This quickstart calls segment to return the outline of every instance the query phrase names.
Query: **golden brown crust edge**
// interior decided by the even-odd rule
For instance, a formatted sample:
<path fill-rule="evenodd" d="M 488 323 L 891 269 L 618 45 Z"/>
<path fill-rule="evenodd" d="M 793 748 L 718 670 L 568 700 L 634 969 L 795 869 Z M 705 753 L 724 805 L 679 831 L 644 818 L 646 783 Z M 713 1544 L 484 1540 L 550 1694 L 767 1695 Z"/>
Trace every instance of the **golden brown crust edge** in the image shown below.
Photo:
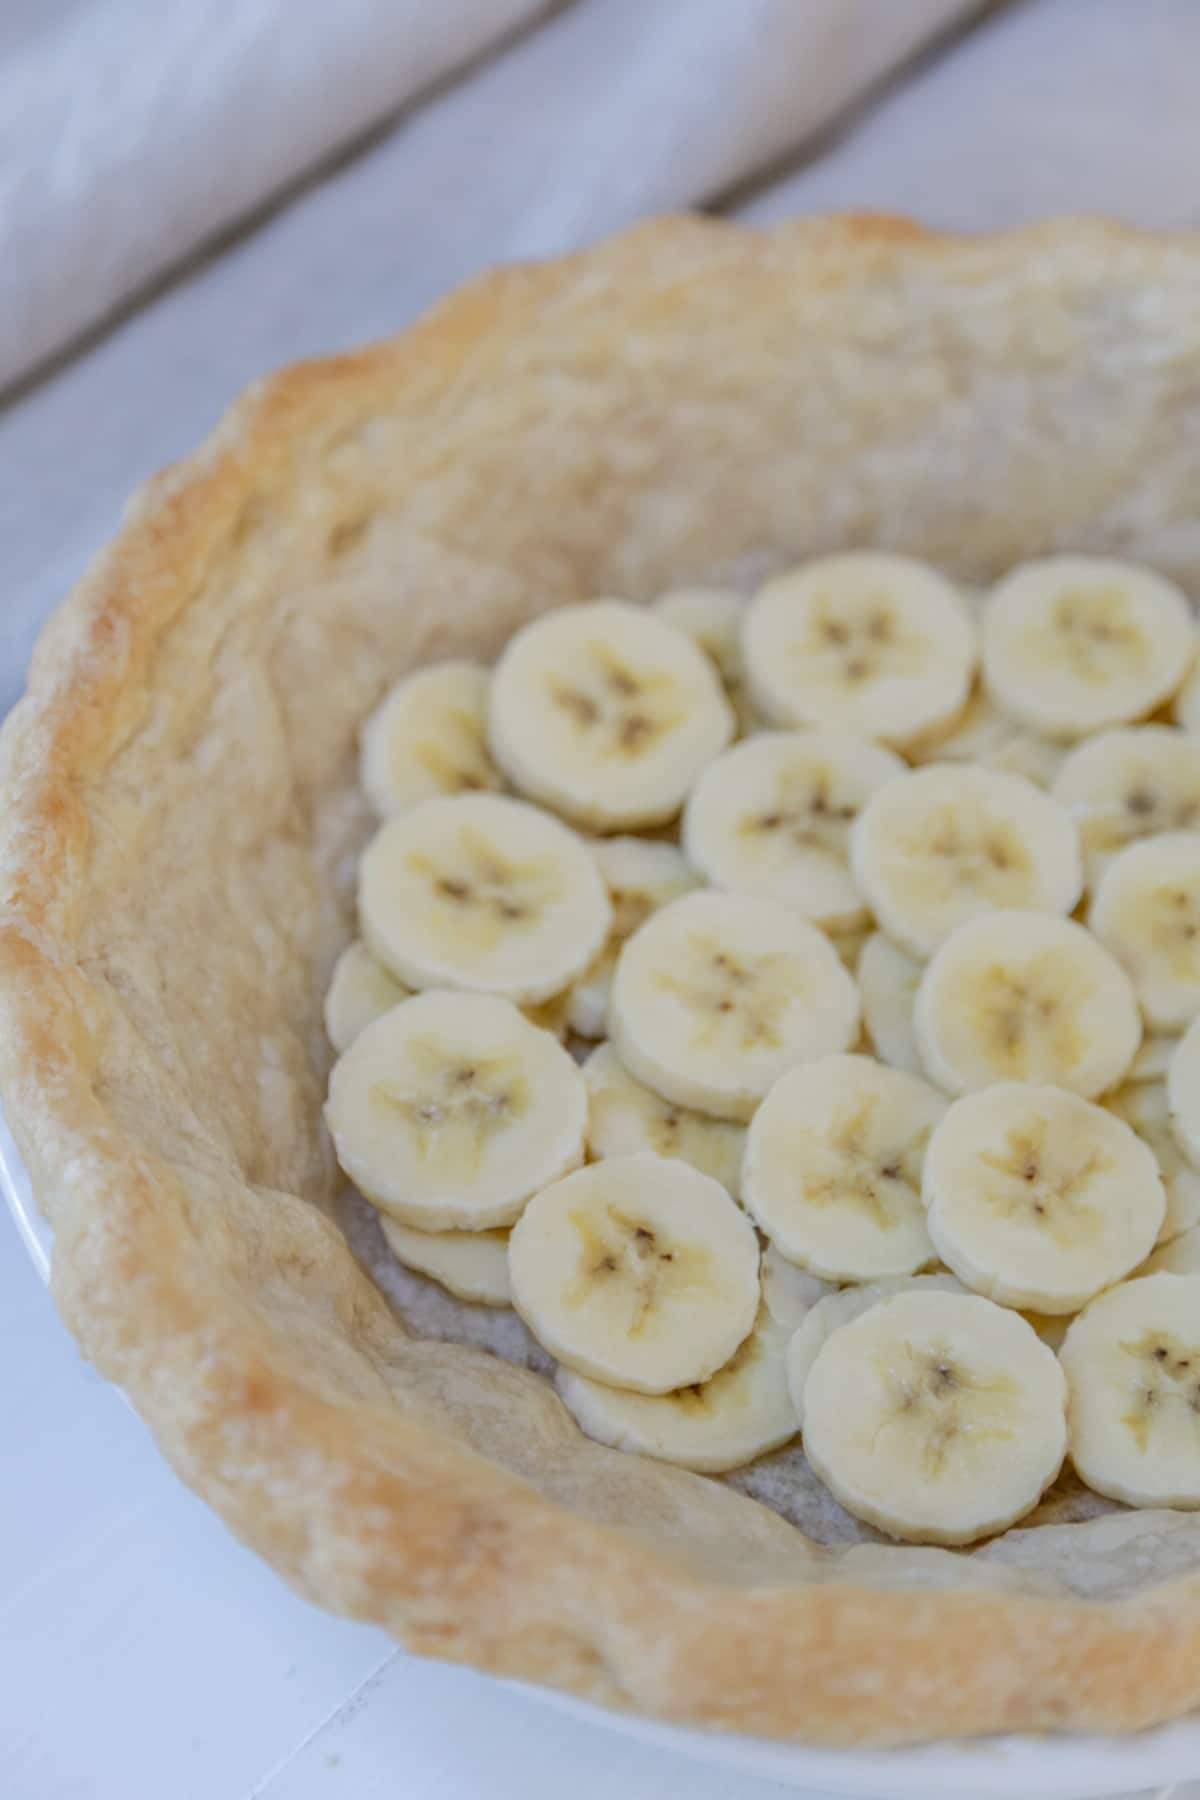
<path fill-rule="evenodd" d="M 534 309 L 599 265 L 713 247 L 732 258 L 770 256 L 773 239 L 726 226 L 667 219 L 570 260 L 483 277 L 390 345 L 281 372 L 244 399 L 205 448 L 143 490 L 120 533 L 45 632 L 24 699 L 3 734 L 3 919 L 0 923 L 0 1082 L 39 1199 L 55 1227 L 54 1296 L 86 1354 L 131 1396 L 179 1473 L 220 1512 L 232 1529 L 318 1604 L 383 1624 L 411 1648 L 668 1719 L 831 1744 L 901 1742 L 1005 1730 L 1138 1729 L 1200 1705 L 1200 1578 L 1191 1575 L 1114 1604 L 999 1590 L 876 1589 L 845 1580 L 743 1589 L 722 1585 L 614 1530 L 553 1504 L 520 1479 L 369 1396 L 354 1405 L 330 1397 L 289 1360 L 287 1345 L 219 1279 L 190 1231 L 177 1173 L 122 1130 L 96 1097 L 95 995 L 74 951 L 75 916 L 87 883 L 88 821 L 81 789 L 120 747 L 161 635 L 194 597 L 199 576 L 306 429 L 353 410 L 358 394 L 448 376 L 497 318 Z M 815 272 L 892 251 L 937 258 L 956 246 L 900 220 L 857 218 L 788 228 L 779 241 L 803 234 Z M 358 1335 L 386 1337 L 385 1309 L 316 1214 L 308 1227 L 326 1252 L 338 1305 L 355 1311 Z M 994 241 L 997 259 L 1029 257 L 1044 239 L 1038 230 Z M 1061 230 L 1129 242 L 1117 227 L 1078 225 Z"/>

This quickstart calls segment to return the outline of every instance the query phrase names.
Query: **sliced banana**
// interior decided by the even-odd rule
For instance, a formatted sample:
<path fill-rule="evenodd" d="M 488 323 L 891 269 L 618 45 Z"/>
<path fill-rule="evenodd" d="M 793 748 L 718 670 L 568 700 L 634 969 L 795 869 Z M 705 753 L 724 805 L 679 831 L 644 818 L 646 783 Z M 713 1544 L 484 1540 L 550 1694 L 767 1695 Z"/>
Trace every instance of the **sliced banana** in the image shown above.
<path fill-rule="evenodd" d="M 1128 1070 L 1142 1037 L 1134 989 L 1120 966 L 1080 924 L 1042 912 L 1014 910 L 981 915 L 960 926 L 936 952 L 921 979 L 914 1012 L 914 1029 L 927 1075 L 953 1095 L 1009 1079 L 1055 1084 L 1092 1099 L 1114 1087 Z"/>
<path fill-rule="evenodd" d="M 1193 662 L 1190 672 L 1183 684 L 1174 697 L 1172 708 L 1172 715 L 1176 723 L 1186 732 L 1200 735 L 1200 657 Z"/>
<path fill-rule="evenodd" d="M 1066 1446 L 1065 1382 L 1057 1359 L 1019 1315 L 974 1295 L 926 1291 L 899 1293 L 832 1332 L 814 1359 L 803 1388 L 805 1453 L 811 1466 L 847 1510 L 891 1536 L 914 1542 L 965 1544 L 1001 1530 L 1030 1511 L 1061 1468 Z"/>
<path fill-rule="evenodd" d="M 1179 1041 L 1170 1063 L 1166 1079 L 1166 1090 L 1171 1130 L 1177 1143 L 1191 1164 L 1200 1170 L 1200 1019 L 1196 1019 Z"/>
<path fill-rule="evenodd" d="M 1098 884 L 1089 914 L 1090 927 L 1130 974 L 1147 1024 L 1158 1032 L 1182 1031 L 1200 1011 L 1200 832 L 1179 832 L 1135 842 L 1112 859 Z"/>
<path fill-rule="evenodd" d="M 1144 1038 L 1126 1077 L 1126 1082 L 1135 1084 L 1161 1081 L 1165 1079 L 1173 1056 L 1180 1041 L 1179 1036 L 1151 1035 Z"/>
<path fill-rule="evenodd" d="M 923 965 L 910 957 L 881 933 L 875 933 L 866 940 L 857 963 L 857 975 L 865 1024 L 875 1051 L 879 1058 L 893 1067 L 916 1074 L 924 1072 L 914 1033 L 913 1015 L 917 990 L 923 973 Z"/>
<path fill-rule="evenodd" d="M 594 859 L 577 835 L 535 807 L 496 795 L 465 795 L 428 800 L 386 823 L 368 846 L 359 871 L 359 908 L 363 934 L 372 952 L 400 980 L 415 988 L 458 987 L 497 993 L 518 1001 L 537 1002 L 550 998 L 572 982 L 596 956 L 611 926 L 611 906 Z"/>
<path fill-rule="evenodd" d="M 644 1152 L 591 1165 L 546 1188 L 531 1200 L 509 1240 L 509 1266 L 514 1306 L 539 1341 L 567 1367 L 601 1382 L 647 1394 L 661 1394 L 704 1381 L 729 1361 L 754 1326 L 760 1301 L 759 1248 L 753 1227 L 722 1186 L 682 1162 Z"/>
<path fill-rule="evenodd" d="M 588 1436 L 615 1448 L 652 1457 L 704 1473 L 717 1473 L 740 1467 L 789 1441 L 798 1431 L 786 1378 L 787 1329 L 778 1324 L 763 1304 L 754 1329 L 724 1366 L 703 1382 L 662 1394 L 631 1393 L 560 1368 L 555 1381 L 560 1397 Z"/>
<path fill-rule="evenodd" d="M 868 915 L 849 865 L 850 828 L 869 798 L 905 772 L 902 760 L 881 746 L 837 732 L 763 732 L 723 753 L 701 774 L 688 800 L 684 815 L 683 842 L 688 859 L 718 888 L 780 902 L 827 929 L 846 929 L 862 923 Z"/>
<path fill-rule="evenodd" d="M 609 894 L 613 922 L 604 948 L 571 990 L 565 1007 L 568 1026 L 580 1036 L 594 1040 L 605 1036 L 612 976 L 621 946 L 654 910 L 699 885 L 699 878 L 676 845 L 635 837 L 622 836 L 594 841 L 592 850 Z"/>
<path fill-rule="evenodd" d="M 1166 1083 L 1160 1082 L 1127 1083 L 1104 1098 L 1103 1105 L 1131 1127 L 1147 1145 L 1155 1156 L 1166 1194 L 1166 1211 L 1159 1235 L 1159 1242 L 1167 1242 L 1200 1223 L 1200 1174 L 1185 1157 L 1171 1128 Z"/>
<path fill-rule="evenodd" d="M 587 1137 L 589 1154 L 596 1160 L 644 1151 L 679 1159 L 720 1182 L 735 1198 L 739 1193 L 745 1134 L 744 1127 L 673 1104 L 633 1078 L 622 1066 L 610 1043 L 598 1044 L 582 1067 L 589 1103 Z"/>
<path fill-rule="evenodd" d="M 1158 1273 L 1123 1284 L 1093 1301 L 1070 1328 L 1060 1353 L 1069 1388 L 1068 1413 L 1071 1457 L 1082 1480 L 1094 1490 L 1132 1506 L 1200 1508 L 1200 1274 Z"/>
<path fill-rule="evenodd" d="M 825 1053 L 849 1048 L 859 1029 L 858 988 L 825 936 L 783 907 L 749 897 L 705 891 L 687 895 L 655 913 L 624 945 L 613 980 L 609 1032 L 620 1060 L 632 1074 L 671 1101 L 725 1118 L 746 1120 L 774 1080 L 789 1067 Z"/>
<path fill-rule="evenodd" d="M 940 1291 L 961 1294 L 967 1291 L 956 1277 L 942 1271 L 914 1276 L 887 1278 L 846 1287 L 827 1294 L 808 1309 L 790 1338 L 787 1354 L 788 1380 L 795 1414 L 800 1426 L 804 1423 L 803 1394 L 808 1374 L 819 1352 L 832 1333 L 860 1316 L 874 1306 L 905 1292 Z"/>
<path fill-rule="evenodd" d="M 433 796 L 504 787 L 504 780 L 487 750 L 486 723 L 490 673 L 482 665 L 455 659 L 422 669 L 401 680 L 366 724 L 362 739 L 361 776 L 366 795 L 377 814 L 385 818 Z"/>
<path fill-rule="evenodd" d="M 643 608 L 614 600 L 602 600 L 546 613 L 521 629 L 509 642 L 493 673 L 489 712 L 489 741 L 493 758 L 521 791 L 589 829 L 616 830 L 668 821 L 678 812 L 696 774 L 733 736 L 735 720 L 714 666 L 689 638 Z"/>
<path fill-rule="evenodd" d="M 490 996 L 434 991 L 407 999 L 361 1032 L 331 1071 L 326 1118 L 341 1167 L 367 1198 L 398 1221 L 427 1231 L 478 1230 L 513 1223 L 531 1193 L 577 1166 L 583 1159 L 587 1109 L 587 1092 L 579 1067 L 551 1035 L 532 1026 L 510 1002 Z"/>
<path fill-rule="evenodd" d="M 1004 1082 L 955 1101 L 932 1133 L 923 1165 L 929 1234 L 942 1260 L 969 1287 L 1000 1303 L 1050 1314 L 1070 1313 L 1137 1267 L 1153 1248 L 1165 1215 L 1165 1194 L 1154 1155 L 1129 1126 L 1107 1110 L 1056 1087 Z"/>
<path fill-rule="evenodd" d="M 383 1215 L 381 1222 L 386 1241 L 400 1263 L 435 1280 L 461 1300 L 494 1307 L 508 1306 L 511 1301 L 507 1258 L 508 1230 L 421 1232 Z"/>
<path fill-rule="evenodd" d="M 1095 886 L 1114 855 L 1133 842 L 1167 832 L 1200 830 L 1200 743 L 1173 727 L 1149 725 L 1104 732 L 1078 745 L 1064 761 L 1052 787 L 1053 797 L 1072 814 L 1078 824 L 1090 886 Z"/>
<path fill-rule="evenodd" d="M 936 1260 L 921 1199 L 921 1168 L 928 1137 L 947 1107 L 945 1099 L 920 1078 L 856 1055 L 835 1055 L 790 1070 L 775 1083 L 749 1124 L 742 1176 L 742 1200 L 767 1235 L 786 1257 L 823 1278 L 836 1281 L 862 1281 L 911 1273 Z"/>
<path fill-rule="evenodd" d="M 1068 741 L 1094 731 L 1144 718 L 1171 696 L 1184 680 L 1196 647 L 1187 599 L 1173 584 L 1150 571 L 1114 559 L 1079 556 L 1058 556 L 1018 566 L 993 590 L 983 620 L 983 663 L 985 684 L 998 707 L 1033 730 Z"/>
<path fill-rule="evenodd" d="M 968 696 L 976 655 L 975 633 L 969 611 L 952 585 L 928 566 L 902 556 L 863 552 L 826 557 L 768 581 L 748 607 L 742 638 L 747 680 L 754 702 L 770 721 L 783 726 L 819 726 L 879 739 L 899 747 L 956 714 Z"/>
<path fill-rule="evenodd" d="M 1180 1274 L 1200 1274 L 1200 1224 L 1168 1242 L 1159 1246 L 1143 1266 L 1142 1274 L 1165 1272 Z"/>
<path fill-rule="evenodd" d="M 794 1333 L 817 1304 L 838 1291 L 834 1286 L 786 1259 L 774 1244 L 768 1243 L 762 1253 L 761 1278 L 763 1303 L 776 1323 L 786 1328 L 789 1334 Z"/>
<path fill-rule="evenodd" d="M 1000 711 L 982 686 L 977 686 L 963 709 L 948 723 L 904 747 L 909 761 L 921 766 L 932 761 L 976 764 L 1025 778 L 1041 788 L 1049 788 L 1066 753 L 1064 745 L 1028 730 Z"/>
<path fill-rule="evenodd" d="M 746 735 L 762 723 L 746 689 L 741 644 L 741 630 L 747 603 L 744 595 L 733 589 L 694 587 L 673 590 L 663 595 L 653 604 L 652 611 L 675 629 L 687 635 L 715 665 L 736 716 L 740 732 Z"/>
<path fill-rule="evenodd" d="M 326 1033 L 335 1050 L 340 1053 L 348 1048 L 362 1029 L 407 997 L 409 991 L 388 972 L 359 940 L 344 948 L 336 962 L 324 1003 L 324 1018 Z"/>
<path fill-rule="evenodd" d="M 928 957 L 963 920 L 997 908 L 1024 908 L 1063 914 L 1071 912 L 1082 892 L 1083 880 L 1077 829 L 1068 813 L 1041 790 L 1019 777 L 980 767 L 936 764 L 910 773 L 880 789 L 864 807 L 851 832 L 851 864 L 857 886 L 887 934 L 917 958 Z"/>

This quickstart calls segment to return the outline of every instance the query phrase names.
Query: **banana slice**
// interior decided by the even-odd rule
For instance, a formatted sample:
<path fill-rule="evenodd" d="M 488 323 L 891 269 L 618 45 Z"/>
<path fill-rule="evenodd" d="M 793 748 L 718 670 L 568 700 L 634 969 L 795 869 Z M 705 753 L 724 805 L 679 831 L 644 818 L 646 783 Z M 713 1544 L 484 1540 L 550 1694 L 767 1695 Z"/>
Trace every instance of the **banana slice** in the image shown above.
<path fill-rule="evenodd" d="M 588 1096 L 582 1074 L 568 1053 L 547 1033 L 534 1028 L 509 1002 L 491 996 L 433 992 L 408 999 L 363 1031 L 333 1067 L 325 1115 L 342 1170 L 381 1211 L 416 1229 L 477 1231 L 514 1222 L 531 1193 L 576 1167 L 583 1159 Z"/>
<path fill-rule="evenodd" d="M 336 962 L 324 1003 L 324 1018 L 326 1033 L 334 1049 L 340 1053 L 348 1049 L 361 1030 L 408 996 L 409 991 L 386 970 L 360 941 L 355 941 L 344 949 Z"/>
<path fill-rule="evenodd" d="M 1191 1228 L 1169 1242 L 1159 1246 L 1143 1266 L 1142 1274 L 1165 1272 L 1180 1274 L 1200 1274 L 1200 1225 Z"/>
<path fill-rule="evenodd" d="M 661 619 L 690 638 L 715 665 L 735 714 L 740 734 L 745 735 L 759 726 L 761 721 L 746 688 L 741 643 L 741 630 L 747 603 L 744 595 L 732 589 L 695 587 L 672 590 L 659 598 L 650 609 Z"/>
<path fill-rule="evenodd" d="M 735 1198 L 739 1193 L 745 1134 L 744 1127 L 672 1104 L 633 1078 L 622 1066 L 610 1044 L 597 1045 L 582 1067 L 588 1094 L 587 1149 L 594 1160 L 646 1151 L 679 1159 L 721 1183 Z"/>
<path fill-rule="evenodd" d="M 742 1197 L 750 1213 L 786 1257 L 820 1276 L 835 1281 L 858 1281 L 911 1273 L 936 1260 L 921 1201 L 921 1167 L 927 1140 L 946 1108 L 946 1099 L 917 1077 L 856 1055 L 835 1055 L 792 1069 L 776 1082 L 749 1124 L 742 1176 Z"/>
<path fill-rule="evenodd" d="M 1142 1043 L 1126 1076 L 1127 1083 L 1137 1084 L 1162 1081 L 1166 1077 L 1171 1060 L 1180 1041 L 1179 1036 L 1153 1035 L 1144 1037 Z"/>
<path fill-rule="evenodd" d="M 933 761 L 976 764 L 1024 778 L 1045 789 L 1050 786 L 1066 754 L 1065 746 L 1024 728 L 999 710 L 981 685 L 976 687 L 963 710 L 949 723 L 904 746 L 908 760 L 920 766 Z"/>
<path fill-rule="evenodd" d="M 915 1276 L 887 1278 L 851 1286 L 829 1293 L 808 1309 L 790 1338 L 787 1354 L 788 1380 L 795 1415 L 800 1425 L 804 1423 L 803 1395 L 808 1375 L 819 1352 L 833 1332 L 850 1323 L 874 1306 L 905 1292 L 939 1291 L 962 1294 L 967 1291 L 954 1276 L 939 1271 Z"/>
<path fill-rule="evenodd" d="M 858 989 L 826 937 L 784 908 L 756 899 L 706 891 L 687 895 L 655 913 L 624 946 L 615 971 L 610 1008 L 610 1035 L 621 1062 L 637 1078 L 671 1101 L 725 1118 L 746 1120 L 774 1080 L 787 1068 L 828 1052 L 846 1049 L 856 1039 L 859 1023 Z"/>
<path fill-rule="evenodd" d="M 895 1068 L 915 1074 L 923 1074 L 923 1066 L 914 1033 L 913 1015 L 917 991 L 924 967 L 895 946 L 880 932 L 867 938 L 857 964 L 857 974 L 865 1023 L 873 1048 L 880 1059 Z"/>
<path fill-rule="evenodd" d="M 1184 680 L 1196 648 L 1189 606 L 1182 592 L 1160 575 L 1111 558 L 1059 556 L 1018 566 L 993 590 L 983 620 L 983 669 L 987 690 L 1002 710 L 1035 731 L 1068 741 L 1107 727 L 1143 719 L 1173 694 Z"/>
<path fill-rule="evenodd" d="M 1176 723 L 1186 732 L 1200 735 L 1200 657 L 1193 663 L 1189 674 L 1173 700 L 1172 715 Z"/>
<path fill-rule="evenodd" d="M 1200 1508 L 1200 1274 L 1158 1273 L 1124 1284 L 1096 1299 L 1071 1326 L 1059 1355 L 1069 1388 L 1068 1413 L 1071 1457 L 1082 1480 L 1095 1491 L 1133 1506 Z"/>
<path fill-rule="evenodd" d="M 591 1165 L 546 1188 L 531 1201 L 510 1236 L 509 1267 L 514 1306 L 536 1337 L 563 1365 L 600 1382 L 646 1394 L 660 1394 L 705 1381 L 730 1360 L 754 1326 L 760 1302 L 759 1249 L 754 1229 L 721 1185 L 679 1161 L 644 1152 Z"/>
<path fill-rule="evenodd" d="M 1133 988 L 1121 967 L 1079 923 L 1041 912 L 1014 910 L 981 915 L 960 926 L 933 955 L 918 988 L 913 1025 L 927 1075 L 953 1095 L 1008 1079 L 1052 1083 L 1092 1099 L 1119 1084 L 1132 1062 L 1142 1035 Z"/>
<path fill-rule="evenodd" d="M 788 1330 L 776 1323 L 764 1304 L 754 1328 L 727 1363 L 704 1382 L 656 1395 L 623 1391 L 562 1368 L 558 1372 L 555 1385 L 562 1400 L 588 1436 L 611 1447 L 656 1458 L 703 1473 L 718 1473 L 739 1467 L 788 1442 L 798 1431 L 785 1373 Z"/>
<path fill-rule="evenodd" d="M 1165 1083 L 1161 1082 L 1128 1083 L 1104 1097 L 1103 1105 L 1132 1128 L 1155 1155 L 1166 1194 L 1166 1210 L 1158 1241 L 1165 1243 L 1200 1223 L 1200 1174 L 1185 1157 L 1171 1128 L 1168 1098 Z"/>
<path fill-rule="evenodd" d="M 486 667 L 467 661 L 453 660 L 421 669 L 398 683 L 367 723 L 362 734 L 361 779 L 368 798 L 377 815 L 385 818 L 436 795 L 503 788 L 505 782 L 486 748 L 486 722 L 490 675 Z"/>
<path fill-rule="evenodd" d="M 687 857 L 716 887 L 779 902 L 827 929 L 846 929 L 864 922 L 867 910 L 849 867 L 849 830 L 865 803 L 884 786 L 904 774 L 904 764 L 892 752 L 865 740 L 831 732 L 762 733 L 727 751 L 708 766 L 693 788 L 684 813 L 683 841 Z"/>
<path fill-rule="evenodd" d="M 805 1452 L 811 1466 L 847 1510 L 891 1536 L 909 1541 L 961 1546 L 1003 1529 L 1031 1510 L 1061 1468 L 1066 1447 L 1065 1382 L 1057 1359 L 1019 1315 L 973 1295 L 926 1291 L 900 1293 L 832 1332 L 812 1363 L 803 1390 Z"/>
<path fill-rule="evenodd" d="M 1107 1110 L 1056 1087 L 1004 1082 L 954 1102 L 932 1134 L 923 1165 L 929 1234 L 942 1260 L 967 1286 L 1001 1303 L 1051 1314 L 1074 1313 L 1092 1297 L 1136 1268 L 1153 1248 L 1165 1215 L 1165 1194 L 1154 1155 L 1129 1126 Z"/>
<path fill-rule="evenodd" d="M 794 1264 L 783 1256 L 775 1245 L 768 1242 L 762 1254 L 761 1279 L 763 1303 L 774 1321 L 785 1328 L 790 1335 L 795 1332 L 815 1306 L 838 1291 L 833 1285 Z"/>
<path fill-rule="evenodd" d="M 535 807 L 494 795 L 465 795 L 429 800 L 385 824 L 364 852 L 359 875 L 359 908 L 363 933 L 372 952 L 397 978 L 415 988 L 458 987 L 497 993 L 518 1001 L 539 1002 L 557 994 L 580 974 L 600 949 L 611 925 L 611 907 L 594 859 L 577 835 Z"/>
<path fill-rule="evenodd" d="M 684 634 L 642 608 L 610 599 L 547 612 L 512 637 L 493 672 L 489 713 L 489 740 L 493 757 L 520 790 L 585 827 L 616 830 L 668 821 L 677 813 L 696 774 L 731 738 L 736 722 L 713 664 Z"/>
<path fill-rule="evenodd" d="M 608 892 L 612 910 L 612 923 L 605 947 L 571 990 L 566 1007 L 567 1025 L 578 1035 L 592 1040 L 605 1036 L 612 976 L 621 946 L 654 910 L 699 885 L 699 878 L 676 845 L 624 836 L 594 841 L 591 847 Z"/>
<path fill-rule="evenodd" d="M 770 722 L 787 726 L 819 726 L 883 740 L 899 747 L 959 712 L 968 695 L 976 654 L 975 632 L 968 609 L 952 585 L 925 565 L 903 556 L 864 552 L 822 558 L 768 581 L 748 607 L 742 639 L 748 685 L 754 702 Z"/>
<path fill-rule="evenodd" d="M 507 1256 L 508 1230 L 421 1232 L 382 1215 L 381 1222 L 385 1238 L 398 1261 L 417 1272 L 430 1277 L 460 1299 L 493 1307 L 505 1307 L 511 1303 Z"/>
<path fill-rule="evenodd" d="M 1196 1019 L 1180 1039 L 1169 1066 L 1166 1081 L 1166 1092 L 1171 1130 L 1176 1142 L 1192 1165 L 1200 1170 L 1200 1019 Z"/>
<path fill-rule="evenodd" d="M 1070 815 L 1047 795 L 1022 778 L 979 767 L 938 764 L 907 774 L 878 791 L 863 809 L 850 834 L 851 864 L 857 885 L 888 935 L 918 958 L 928 957 L 964 920 L 997 908 L 1024 908 L 1066 915 L 1077 904 L 1083 884 L 1078 834 Z"/>
<path fill-rule="evenodd" d="M 1136 842 L 1112 858 L 1097 887 L 1088 919 L 1094 932 L 1130 974 L 1147 1024 L 1157 1032 L 1181 1031 L 1200 1010 L 1200 832 L 1178 832 Z"/>
<path fill-rule="evenodd" d="M 1070 812 L 1078 824 L 1089 883 L 1093 888 L 1116 853 L 1135 841 L 1165 833 L 1200 829 L 1200 743 L 1172 727 L 1150 725 L 1104 732 L 1077 746 L 1063 762 L 1052 788 L 1053 797 Z"/>

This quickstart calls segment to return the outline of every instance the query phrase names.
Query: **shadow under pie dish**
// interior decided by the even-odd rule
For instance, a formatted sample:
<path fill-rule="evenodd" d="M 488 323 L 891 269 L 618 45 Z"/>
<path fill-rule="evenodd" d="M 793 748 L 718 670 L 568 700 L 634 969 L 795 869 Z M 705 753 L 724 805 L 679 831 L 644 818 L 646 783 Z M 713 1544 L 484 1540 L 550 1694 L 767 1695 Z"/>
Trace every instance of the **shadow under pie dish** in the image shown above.
<path fill-rule="evenodd" d="M 1200 245 L 1073 223 L 987 240 L 939 239 L 900 221 L 846 218 L 758 233 L 697 221 L 660 221 L 565 261 L 483 277 L 388 345 L 282 372 L 246 397 L 198 454 L 147 484 L 112 544 L 45 632 L 3 746 L 5 916 L 0 934 L 0 1062 L 6 1111 L 54 1234 L 53 1292 L 86 1354 L 130 1395 L 179 1474 L 309 1599 L 385 1626 L 410 1647 L 659 1718 L 829 1744 L 886 1744 L 1017 1729 L 1135 1730 L 1200 1704 L 1200 1516 L 1179 1511 L 1088 1512 L 1067 1490 L 1021 1526 L 967 1553 L 834 1537 L 815 1486 L 788 1485 L 788 1518 L 730 1484 L 605 1449 L 582 1436 L 541 1374 L 443 1336 L 437 1315 L 399 1314 L 342 1235 L 342 1188 L 319 1120 L 330 1060 L 320 1014 L 333 963 L 354 933 L 354 869 L 371 827 L 357 779 L 361 724 L 404 670 L 451 656 L 490 660 L 534 612 L 606 593 L 639 601 L 685 585 L 746 585 L 820 551 L 870 544 L 924 558 L 965 582 L 987 581 L 1019 561 L 1065 548 L 1134 558 L 1192 588 L 1200 578 L 1195 462 L 1200 423 Z"/>

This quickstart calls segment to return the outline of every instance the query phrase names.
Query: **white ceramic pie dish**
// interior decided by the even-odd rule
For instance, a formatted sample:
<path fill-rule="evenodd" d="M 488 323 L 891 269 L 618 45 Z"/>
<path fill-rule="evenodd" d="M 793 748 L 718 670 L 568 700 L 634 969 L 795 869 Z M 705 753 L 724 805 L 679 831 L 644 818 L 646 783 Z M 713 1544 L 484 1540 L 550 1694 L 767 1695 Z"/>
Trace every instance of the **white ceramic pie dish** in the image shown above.
<path fill-rule="evenodd" d="M 1016 1800 L 1082 1800 L 1086 1797 L 1151 1794 L 1161 1800 L 1200 1800 L 1200 1719 L 1186 1719 L 1141 1735 L 1119 1737 L 1071 1735 L 1054 1738 L 1009 1737 L 881 1751 L 832 1750 L 675 1726 L 602 1709 L 538 1686 L 522 1686 L 523 1693 L 593 1723 L 656 1747 L 818 1795 L 860 1796 L 880 1800 L 951 1796 L 956 1800 Z M 30 1184 L 10 1134 L 0 1118 L 0 1185 L 26 1249 L 44 1280 L 49 1277 L 51 1234 L 34 1203 Z"/>

